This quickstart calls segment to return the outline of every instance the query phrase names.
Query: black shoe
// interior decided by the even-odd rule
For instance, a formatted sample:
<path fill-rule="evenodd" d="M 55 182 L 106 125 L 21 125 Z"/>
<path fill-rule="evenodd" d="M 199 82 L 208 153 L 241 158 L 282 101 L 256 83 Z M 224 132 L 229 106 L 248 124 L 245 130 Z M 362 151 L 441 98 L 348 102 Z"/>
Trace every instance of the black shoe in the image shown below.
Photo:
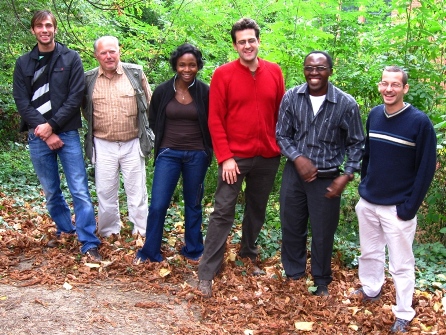
<path fill-rule="evenodd" d="M 94 247 L 88 250 L 87 250 L 85 254 L 92 260 L 98 262 L 99 262 L 103 259 L 102 258 L 98 251 L 98 248 Z"/>
<path fill-rule="evenodd" d="M 397 317 L 395 322 L 392 326 L 390 330 L 393 333 L 399 332 L 403 333 L 407 332 L 407 329 L 406 329 L 410 322 L 410 321 L 398 318 Z"/>
<path fill-rule="evenodd" d="M 319 285 L 318 284 L 317 289 L 314 293 L 313 291 L 313 295 L 318 296 L 327 296 L 329 295 L 328 288 L 326 285 Z"/>
<path fill-rule="evenodd" d="M 353 297 L 361 299 L 363 301 L 368 301 L 373 302 L 379 300 L 381 296 L 381 292 L 379 292 L 376 296 L 372 297 L 368 296 L 364 291 L 363 287 L 360 288 L 356 290 L 351 293 L 351 297 Z"/>
<path fill-rule="evenodd" d="M 288 281 L 290 280 L 297 281 L 305 277 L 305 273 L 301 275 L 298 275 L 292 276 L 286 275 L 286 280 Z"/>

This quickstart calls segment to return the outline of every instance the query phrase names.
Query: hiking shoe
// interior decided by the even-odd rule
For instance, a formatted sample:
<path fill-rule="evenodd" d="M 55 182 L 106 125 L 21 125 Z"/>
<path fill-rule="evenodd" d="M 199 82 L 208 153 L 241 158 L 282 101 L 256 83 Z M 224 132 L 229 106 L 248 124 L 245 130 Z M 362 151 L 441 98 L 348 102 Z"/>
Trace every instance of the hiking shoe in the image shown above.
<path fill-rule="evenodd" d="M 398 318 L 396 318 L 396 320 L 394 324 L 392 326 L 390 330 L 393 333 L 400 332 L 404 333 L 407 332 L 407 329 L 406 329 L 410 322 L 410 321 Z"/>
<path fill-rule="evenodd" d="M 98 249 L 97 247 L 90 248 L 92 249 L 87 250 L 85 254 L 91 259 L 94 261 L 100 262 L 102 259 L 101 255 L 99 254 Z"/>
<path fill-rule="evenodd" d="M 327 296 L 329 295 L 328 288 L 326 285 L 318 285 L 316 291 L 312 293 L 314 294 L 312 295 L 319 296 Z"/>
<path fill-rule="evenodd" d="M 208 298 L 210 298 L 212 295 L 212 280 L 199 280 L 198 287 L 197 287 L 200 292 L 201 292 L 203 297 Z"/>
<path fill-rule="evenodd" d="M 135 265 L 139 265 L 145 262 L 145 260 L 144 260 L 140 257 L 137 256 L 133 259 L 132 264 Z"/>
<path fill-rule="evenodd" d="M 373 302 L 379 300 L 381 296 L 381 292 L 379 292 L 376 296 L 372 297 L 368 296 L 364 291 L 363 287 L 360 288 L 352 292 L 351 295 L 353 297 L 359 298 L 363 301 L 368 301 Z"/>
<path fill-rule="evenodd" d="M 252 276 L 258 276 L 265 275 L 265 272 L 262 270 L 257 266 L 253 266 L 252 271 Z"/>
<path fill-rule="evenodd" d="M 58 247 L 61 243 L 61 237 L 59 236 L 56 237 L 48 241 L 46 245 L 47 247 L 52 248 Z"/>

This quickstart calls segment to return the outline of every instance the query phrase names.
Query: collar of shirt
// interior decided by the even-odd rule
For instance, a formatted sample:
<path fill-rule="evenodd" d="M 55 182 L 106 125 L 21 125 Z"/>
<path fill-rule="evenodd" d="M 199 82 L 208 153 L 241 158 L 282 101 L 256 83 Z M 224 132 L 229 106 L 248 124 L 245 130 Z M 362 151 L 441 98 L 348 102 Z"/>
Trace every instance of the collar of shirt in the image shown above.
<path fill-rule="evenodd" d="M 119 62 L 116 69 L 116 73 L 120 75 L 122 75 L 124 73 L 123 69 L 122 64 L 123 63 Z M 104 72 L 101 66 L 99 66 L 98 72 L 98 76 L 104 75 Z"/>

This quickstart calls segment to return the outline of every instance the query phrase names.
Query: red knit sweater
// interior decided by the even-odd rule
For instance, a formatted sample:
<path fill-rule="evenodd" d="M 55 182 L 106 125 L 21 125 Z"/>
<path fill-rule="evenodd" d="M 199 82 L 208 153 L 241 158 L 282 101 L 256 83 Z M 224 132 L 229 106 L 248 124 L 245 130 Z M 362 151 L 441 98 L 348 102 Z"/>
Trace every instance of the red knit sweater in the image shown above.
<path fill-rule="evenodd" d="M 254 77 L 247 67 L 242 65 L 239 59 L 216 68 L 210 84 L 209 127 L 217 160 L 219 164 L 228 159 L 234 157 L 249 158 L 257 156 L 268 158 L 280 155 L 280 150 L 276 142 L 275 131 L 280 103 L 285 91 L 284 80 L 280 67 L 276 64 L 258 58 L 259 64 Z"/>

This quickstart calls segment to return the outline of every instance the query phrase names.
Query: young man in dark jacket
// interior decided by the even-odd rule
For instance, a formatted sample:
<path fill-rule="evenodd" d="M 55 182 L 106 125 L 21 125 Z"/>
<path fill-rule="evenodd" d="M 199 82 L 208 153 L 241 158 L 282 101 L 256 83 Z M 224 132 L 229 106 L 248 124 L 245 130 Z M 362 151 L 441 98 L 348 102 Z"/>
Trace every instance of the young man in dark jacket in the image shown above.
<path fill-rule="evenodd" d="M 28 131 L 28 139 L 31 160 L 46 197 L 48 210 L 57 227 L 56 239 L 49 242 L 48 247 L 56 246 L 61 233 L 76 234 L 82 244 L 81 251 L 97 261 L 102 260 L 97 248 L 100 243 L 99 239 L 95 236 L 96 224 L 93 207 L 88 189 L 87 178 L 78 130 L 82 126 L 80 110 L 84 89 L 84 72 L 79 54 L 54 40 L 57 29 L 57 21 L 50 11 L 37 11 L 31 21 L 31 31 L 37 40 L 37 45 L 30 51 L 17 59 L 13 79 L 13 94 L 18 111 L 22 118 L 20 131 Z M 73 198 L 76 226 L 72 223 L 70 209 L 61 191 L 59 173 L 58 158 L 62 165 L 70 192 Z"/>

